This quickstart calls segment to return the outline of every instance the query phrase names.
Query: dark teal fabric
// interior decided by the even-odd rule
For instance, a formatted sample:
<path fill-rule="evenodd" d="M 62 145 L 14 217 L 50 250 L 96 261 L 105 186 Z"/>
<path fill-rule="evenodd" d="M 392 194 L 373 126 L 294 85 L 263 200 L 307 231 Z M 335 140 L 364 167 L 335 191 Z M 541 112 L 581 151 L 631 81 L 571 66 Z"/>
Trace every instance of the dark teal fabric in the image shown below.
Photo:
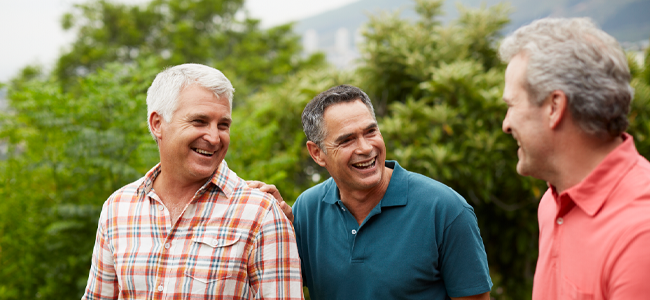
<path fill-rule="evenodd" d="M 394 169 L 386 194 L 360 226 L 341 201 L 337 186 L 331 178 L 301 194 L 293 207 L 295 218 L 294 224 L 301 261 L 304 283 L 309 289 L 311 300 L 350 299 L 445 299 L 480 294 L 491 290 L 492 284 L 489 274 L 486 255 L 472 207 L 458 194 L 447 186 L 425 176 L 407 171 L 394 161 L 386 161 L 386 166 Z"/>

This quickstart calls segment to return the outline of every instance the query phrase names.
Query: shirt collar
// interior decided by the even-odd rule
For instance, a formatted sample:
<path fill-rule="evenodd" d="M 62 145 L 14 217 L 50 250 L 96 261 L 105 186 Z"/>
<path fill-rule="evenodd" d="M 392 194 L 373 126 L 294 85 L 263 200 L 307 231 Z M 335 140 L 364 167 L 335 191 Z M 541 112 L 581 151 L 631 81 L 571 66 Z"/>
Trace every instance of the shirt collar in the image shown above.
<path fill-rule="evenodd" d="M 379 204 L 381 207 L 404 206 L 407 204 L 408 180 L 408 172 L 404 169 L 395 161 L 386 160 L 385 166 L 394 169 L 387 190 Z M 327 192 L 322 199 L 322 201 L 331 204 L 336 204 L 340 199 L 340 194 L 336 184 L 333 179 L 327 189 Z"/>
<path fill-rule="evenodd" d="M 611 193 L 636 162 L 639 155 L 635 147 L 632 137 L 628 133 L 623 133 L 623 143 L 609 153 L 601 163 L 584 179 L 576 185 L 570 188 L 561 194 L 567 194 L 573 201 L 578 206 L 590 216 L 597 214 Z"/>
<path fill-rule="evenodd" d="M 225 160 L 224 159 L 213 174 L 209 182 L 204 185 L 201 189 L 204 189 L 210 182 L 216 186 L 229 198 L 231 197 L 237 183 L 233 179 L 237 177 L 236 174 L 229 169 Z M 151 169 L 143 178 L 136 192 L 140 199 L 141 199 L 150 192 L 153 187 L 153 183 L 157 177 L 161 172 L 161 165 L 159 163 Z"/>

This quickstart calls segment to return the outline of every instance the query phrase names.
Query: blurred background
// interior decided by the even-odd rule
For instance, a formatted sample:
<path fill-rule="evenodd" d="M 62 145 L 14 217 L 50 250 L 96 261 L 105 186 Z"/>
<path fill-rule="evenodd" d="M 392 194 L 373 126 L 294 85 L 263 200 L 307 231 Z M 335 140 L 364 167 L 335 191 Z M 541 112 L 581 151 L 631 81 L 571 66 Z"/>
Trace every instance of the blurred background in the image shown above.
<path fill-rule="evenodd" d="M 620 41 L 627 53 L 636 93 L 631 108 L 629 129 L 641 154 L 650 159 L 650 17 L 650 0 L 601 1 L 597 0 L 509 1 L 365 0 L 309 1 L 287 0 L 133 0 L 112 1 L 32 0 L 16 1 L 0 0 L 0 217 L 0 299 L 80 299 L 86 284 L 100 207 L 113 191 L 140 177 L 158 162 L 157 149 L 146 128 L 146 91 L 156 74 L 167 66 L 190 62 L 207 64 L 223 71 L 236 88 L 230 146 L 226 160 L 239 177 L 275 183 L 291 204 L 302 191 L 330 177 L 325 170 L 313 163 L 306 150 L 299 117 L 305 104 L 319 92 L 343 82 L 361 87 L 373 99 L 380 127 L 388 148 L 387 158 L 396 160 L 407 169 L 437 179 L 458 191 L 474 207 L 485 244 L 494 285 L 491 295 L 494 299 L 529 299 L 537 255 L 537 204 L 546 187 L 544 182 L 515 174 L 517 142 L 500 130 L 506 108 L 501 99 L 505 66 L 495 53 L 502 37 L 537 18 L 587 16 Z"/>

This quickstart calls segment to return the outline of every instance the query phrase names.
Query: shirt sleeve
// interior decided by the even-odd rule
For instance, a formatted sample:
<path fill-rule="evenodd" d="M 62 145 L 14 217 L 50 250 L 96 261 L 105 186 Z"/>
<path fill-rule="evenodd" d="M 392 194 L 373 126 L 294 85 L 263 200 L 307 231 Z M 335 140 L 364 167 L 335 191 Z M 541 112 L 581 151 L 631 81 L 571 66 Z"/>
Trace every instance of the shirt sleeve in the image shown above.
<path fill-rule="evenodd" d="M 468 208 L 464 208 L 461 212 L 447 227 L 444 232 L 444 241 L 440 248 L 442 277 L 449 297 L 461 297 L 481 294 L 491 290 L 492 284 L 489 273 L 487 258 L 475 215 L 472 210 Z"/>
<path fill-rule="evenodd" d="M 650 277 L 650 228 L 635 237 L 626 247 L 613 266 L 608 285 L 609 287 L 609 299 L 615 300 L 620 299 L 641 299 L 650 295 L 650 284 L 648 284 L 648 277 Z"/>
<path fill-rule="evenodd" d="M 105 209 L 100 218 L 92 258 L 92 262 L 88 281 L 82 300 L 91 300 L 118 299 L 119 293 L 119 286 L 114 266 L 113 254 L 109 246 L 107 241 L 103 224 Z"/>
<path fill-rule="evenodd" d="M 300 267 L 300 261 L 297 249 L 295 235 L 292 226 L 277 204 L 273 202 L 271 207 L 262 221 L 261 228 L 255 239 L 249 259 L 249 277 L 252 290 L 257 292 L 257 299 L 303 299 L 302 288 L 302 279 Z"/>

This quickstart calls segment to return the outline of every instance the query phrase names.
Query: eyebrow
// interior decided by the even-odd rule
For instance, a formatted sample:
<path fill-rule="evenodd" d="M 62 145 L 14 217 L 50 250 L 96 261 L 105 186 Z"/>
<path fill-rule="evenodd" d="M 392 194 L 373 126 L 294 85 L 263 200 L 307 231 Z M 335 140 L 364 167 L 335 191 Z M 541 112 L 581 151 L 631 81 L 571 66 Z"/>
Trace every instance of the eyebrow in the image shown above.
<path fill-rule="evenodd" d="M 203 120 L 211 118 L 206 114 L 202 113 L 196 113 L 188 116 L 190 120 L 197 119 L 203 119 Z M 232 118 L 230 117 L 223 117 L 218 120 L 221 122 L 225 121 L 230 123 L 232 122 Z"/>
<path fill-rule="evenodd" d="M 340 136 L 335 139 L 335 143 L 339 143 L 344 140 L 354 135 L 354 133 L 347 133 L 349 134 L 344 134 Z M 378 128 L 378 124 L 375 122 L 373 122 L 365 128 L 364 127 L 364 131 L 374 128 Z"/>

